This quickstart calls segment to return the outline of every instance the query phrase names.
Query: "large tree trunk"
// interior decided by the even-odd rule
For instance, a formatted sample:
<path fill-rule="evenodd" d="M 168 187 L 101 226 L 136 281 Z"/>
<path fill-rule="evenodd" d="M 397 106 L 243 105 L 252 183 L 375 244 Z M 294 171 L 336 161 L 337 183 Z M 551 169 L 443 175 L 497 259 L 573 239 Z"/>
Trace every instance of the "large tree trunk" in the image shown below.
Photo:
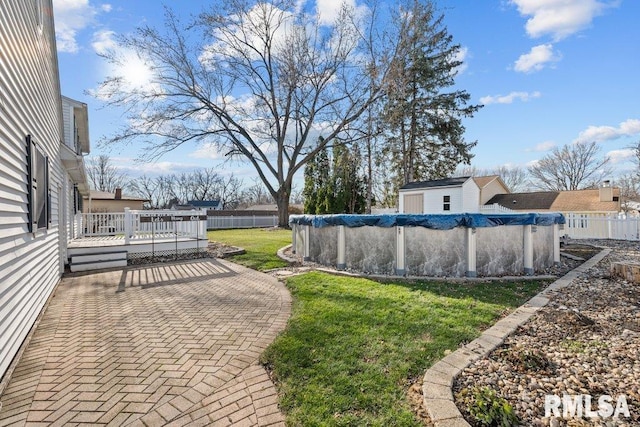
<path fill-rule="evenodd" d="M 284 228 L 289 228 L 289 206 L 290 202 L 289 195 L 289 191 L 282 188 L 276 193 L 276 201 L 278 209 L 278 226 Z"/>

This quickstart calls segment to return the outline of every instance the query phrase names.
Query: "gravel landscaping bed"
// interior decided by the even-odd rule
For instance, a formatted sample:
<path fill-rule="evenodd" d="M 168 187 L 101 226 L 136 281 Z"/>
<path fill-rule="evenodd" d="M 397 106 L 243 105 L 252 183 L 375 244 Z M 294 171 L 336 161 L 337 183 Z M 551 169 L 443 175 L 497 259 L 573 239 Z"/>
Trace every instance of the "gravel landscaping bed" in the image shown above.
<path fill-rule="evenodd" d="M 640 245 L 636 242 L 592 240 L 579 243 L 612 248 L 612 252 L 594 267 L 579 276 L 567 287 L 553 294 L 551 302 L 536 315 L 505 340 L 504 344 L 488 356 L 473 363 L 460 374 L 454 385 L 454 394 L 461 412 L 472 425 L 481 425 L 470 414 L 469 407 L 474 405 L 474 394 L 483 389 L 486 397 L 495 391 L 494 399 L 504 398 L 513 408 L 522 426 L 640 426 L 640 285 L 610 276 L 610 263 L 618 261 L 640 262 Z M 591 409 L 598 411 L 598 398 L 606 394 L 613 398 L 611 404 L 615 409 L 618 397 L 624 396 L 631 417 L 606 418 L 568 417 L 545 417 L 545 395 L 556 395 L 560 397 L 564 395 L 592 395 Z"/>

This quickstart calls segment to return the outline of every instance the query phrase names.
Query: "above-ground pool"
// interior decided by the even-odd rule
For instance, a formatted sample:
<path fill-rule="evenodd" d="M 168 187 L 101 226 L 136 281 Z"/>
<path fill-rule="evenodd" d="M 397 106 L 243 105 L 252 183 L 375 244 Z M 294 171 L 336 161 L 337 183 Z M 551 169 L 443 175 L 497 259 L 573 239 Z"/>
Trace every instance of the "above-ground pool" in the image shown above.
<path fill-rule="evenodd" d="M 419 215 L 407 214 L 373 215 L 294 215 L 289 218 L 293 233 L 293 250 L 297 255 L 320 264 L 372 274 L 419 276 L 485 277 L 541 273 L 560 261 L 559 239 L 560 227 L 564 222 L 564 216 L 558 213 L 496 214 L 472 214 Z"/>

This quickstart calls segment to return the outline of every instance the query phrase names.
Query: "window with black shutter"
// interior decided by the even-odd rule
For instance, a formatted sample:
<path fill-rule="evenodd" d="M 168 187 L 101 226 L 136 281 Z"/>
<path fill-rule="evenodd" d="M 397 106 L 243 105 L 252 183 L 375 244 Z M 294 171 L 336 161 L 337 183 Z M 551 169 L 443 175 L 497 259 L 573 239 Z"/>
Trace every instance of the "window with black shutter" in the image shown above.
<path fill-rule="evenodd" d="M 51 196 L 49 186 L 49 162 L 48 158 L 40 147 L 35 143 L 30 134 L 27 137 L 27 157 L 28 179 L 29 231 L 34 232 L 39 230 L 48 228 L 51 217 Z"/>

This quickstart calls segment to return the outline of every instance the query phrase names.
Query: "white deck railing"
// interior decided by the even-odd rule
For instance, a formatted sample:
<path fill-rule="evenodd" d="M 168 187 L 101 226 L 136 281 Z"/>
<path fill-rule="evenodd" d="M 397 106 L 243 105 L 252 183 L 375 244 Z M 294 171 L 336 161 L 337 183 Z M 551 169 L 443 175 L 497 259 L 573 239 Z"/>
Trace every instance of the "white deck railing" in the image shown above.
<path fill-rule="evenodd" d="M 480 206 L 480 213 L 486 214 L 495 213 L 517 213 L 517 212 L 511 209 L 510 209 L 498 204 L 499 203 L 495 203 L 491 205 L 484 205 Z"/>
<path fill-rule="evenodd" d="M 157 237 L 171 237 L 206 238 L 207 226 L 206 210 L 196 211 L 152 210 L 144 211 L 125 208 L 125 212 L 119 213 L 85 213 L 81 215 L 81 223 L 79 227 L 82 233 L 81 237 L 108 236 L 122 236 L 127 244 L 132 240 L 149 239 Z"/>

